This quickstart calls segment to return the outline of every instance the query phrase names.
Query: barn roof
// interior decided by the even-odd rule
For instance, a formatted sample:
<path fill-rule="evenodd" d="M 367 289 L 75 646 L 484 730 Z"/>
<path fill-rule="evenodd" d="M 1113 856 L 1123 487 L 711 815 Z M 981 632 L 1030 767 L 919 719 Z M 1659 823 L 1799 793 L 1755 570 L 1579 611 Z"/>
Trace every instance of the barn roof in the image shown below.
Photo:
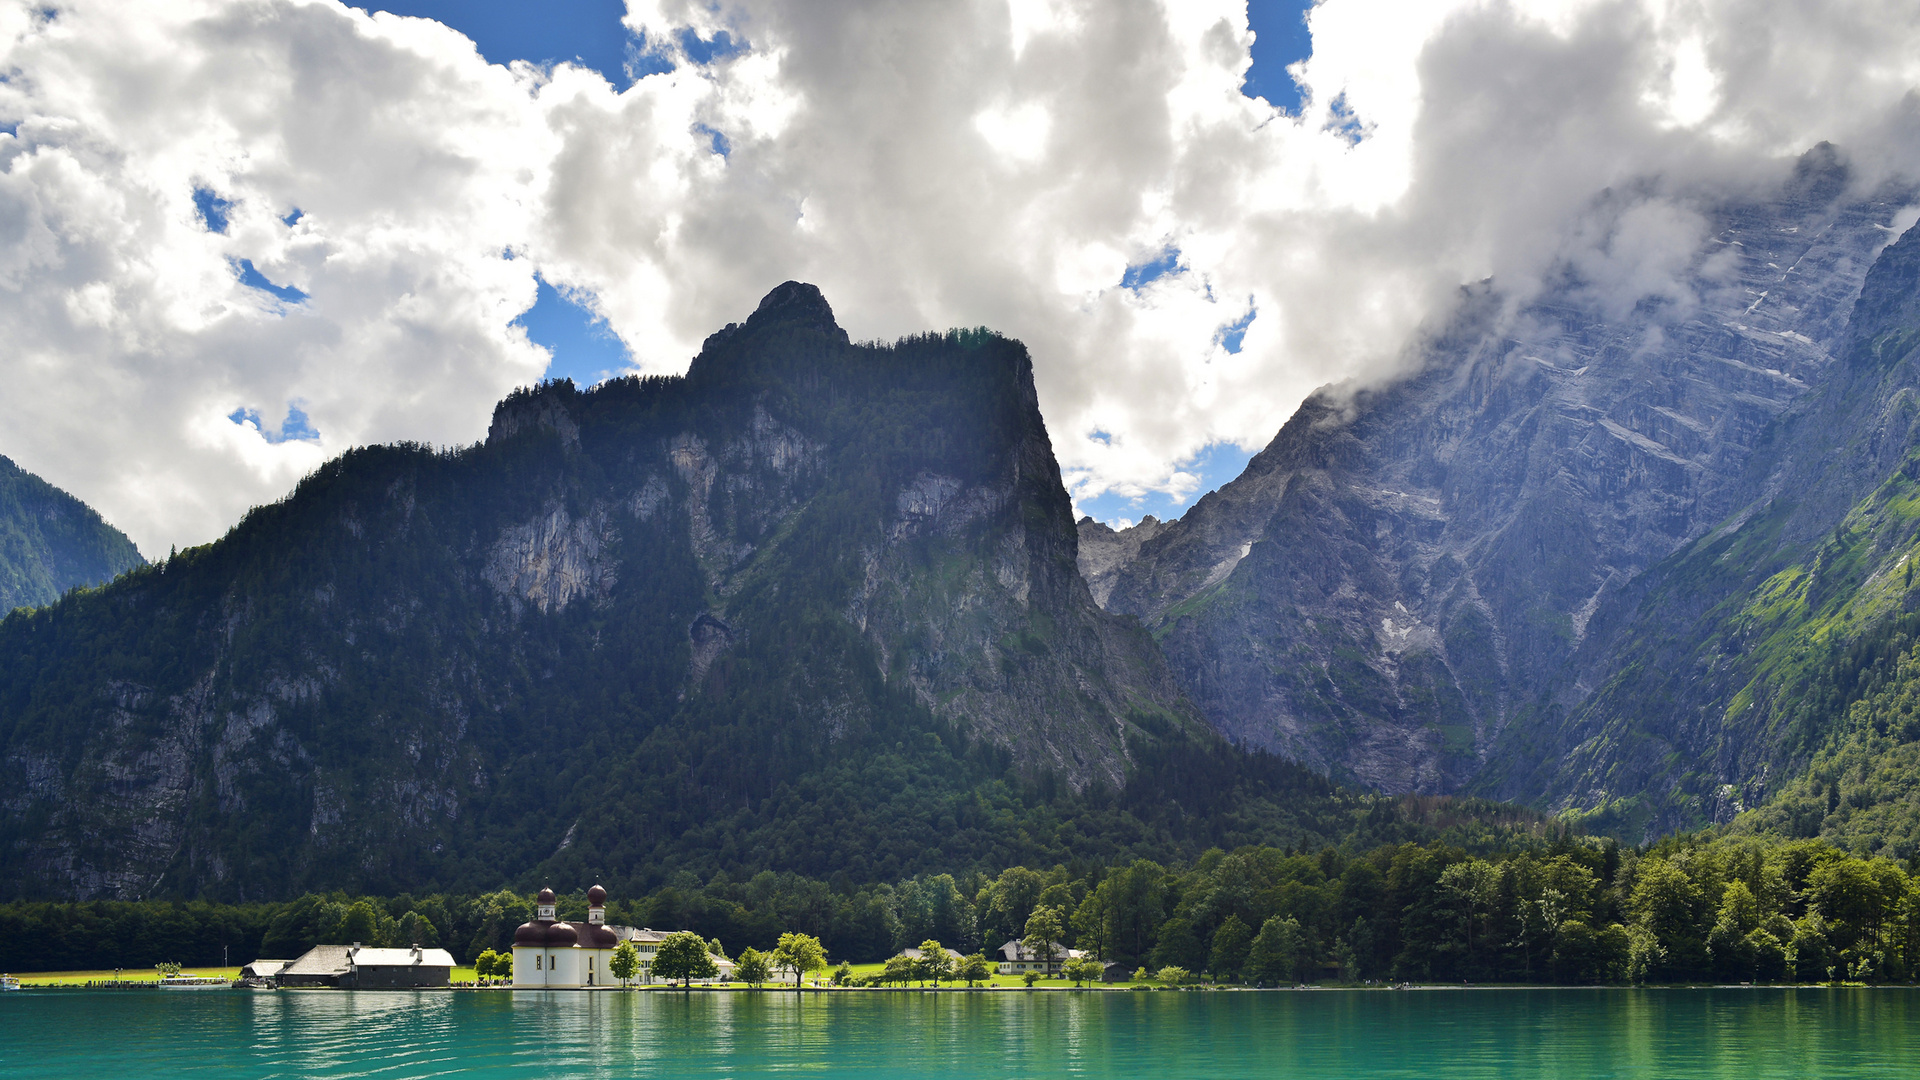
<path fill-rule="evenodd" d="M 318 945 L 280 971 L 281 976 L 345 974 L 351 965 L 359 967 L 454 967 L 451 953 L 443 949 L 423 949 L 416 953 L 413 949 L 356 947 L 341 945 Z"/>

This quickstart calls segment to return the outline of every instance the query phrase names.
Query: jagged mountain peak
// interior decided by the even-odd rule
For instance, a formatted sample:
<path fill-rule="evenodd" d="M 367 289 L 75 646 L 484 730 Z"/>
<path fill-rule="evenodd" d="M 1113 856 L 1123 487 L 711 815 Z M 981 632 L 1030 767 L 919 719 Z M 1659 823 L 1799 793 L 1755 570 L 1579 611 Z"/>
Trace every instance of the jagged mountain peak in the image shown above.
<path fill-rule="evenodd" d="M 1002 828 L 973 822 L 979 786 L 1002 821 L 1000 791 L 1123 792 L 1142 768 L 1184 768 L 1185 754 L 1224 752 L 1180 694 L 1147 633 L 1097 607 L 1077 571 L 1074 525 L 1020 343 L 973 330 L 914 336 L 891 345 L 849 343 L 816 287 L 788 282 L 743 323 L 711 340 L 685 377 L 612 379 L 584 392 L 564 378 L 515 391 L 496 408 L 487 443 L 444 454 L 411 445 L 359 448 L 321 466 L 287 499 L 253 512 L 225 538 L 102 590 L 0 623 L 0 798 L 0 889 L 131 897 L 157 887 L 251 896 L 339 884 L 390 890 L 489 884 L 504 866 L 645 879 L 684 866 L 890 874 L 941 854 L 926 838 Z M 928 795 L 927 807 L 903 811 L 890 792 Z"/>
<path fill-rule="evenodd" d="M 1858 358 L 1864 350 L 1871 351 L 1874 341 L 1890 329 L 1920 322 L 1920 229 L 1910 228 L 1882 252 L 1869 271 L 1853 310 L 1849 331 L 1849 357 Z"/>
<path fill-rule="evenodd" d="M 790 376 L 799 368 L 831 360 L 851 339 L 836 321 L 831 307 L 818 286 L 789 280 L 771 290 L 744 323 L 731 323 L 706 338 L 688 370 L 689 381 L 702 384 L 721 383 L 757 373 L 783 372 Z M 814 339 L 810 348 L 767 350 L 768 343 L 797 335 Z"/>
<path fill-rule="evenodd" d="M 839 330 L 831 307 L 818 286 L 788 279 L 764 296 L 748 321 L 750 325 L 766 320 L 779 319 L 799 322 L 830 331 Z"/>
<path fill-rule="evenodd" d="M 1789 196 L 1819 205 L 1829 204 L 1841 197 L 1853 176 L 1853 170 L 1844 155 L 1830 142 L 1822 141 L 1804 152 L 1796 161 L 1786 187 Z"/>
<path fill-rule="evenodd" d="M 518 389 L 511 393 L 496 405 L 485 442 L 492 444 L 508 439 L 524 431 L 543 429 L 557 433 L 565 445 L 578 448 L 579 430 L 569 408 L 579 397 L 579 392 L 570 378 L 561 378 Z"/>
<path fill-rule="evenodd" d="M 1635 583 L 1647 569 L 1707 532 L 1744 501 L 1742 472 L 1775 423 L 1812 387 L 1833 380 L 1861 286 L 1911 191 L 1852 192 L 1845 158 L 1832 147 L 1814 147 L 1773 190 L 1700 206 L 1711 252 L 1686 279 L 1687 306 L 1639 305 L 1625 312 L 1595 304 L 1573 274 L 1498 323 L 1485 319 L 1487 304 L 1466 303 L 1407 378 L 1367 390 L 1312 395 L 1242 475 L 1148 537 L 1081 527 L 1081 568 L 1107 610 L 1139 616 L 1155 633 L 1190 695 L 1220 731 L 1388 791 L 1483 789 L 1508 797 L 1540 798 L 1564 753 L 1540 753 L 1539 734 L 1595 687 L 1571 669 L 1636 601 Z M 1903 323 L 1910 278 L 1898 247 L 1882 258 L 1889 316 Z M 1872 285 L 1860 307 L 1881 303 Z M 1891 357 L 1900 341 L 1874 346 Z"/>

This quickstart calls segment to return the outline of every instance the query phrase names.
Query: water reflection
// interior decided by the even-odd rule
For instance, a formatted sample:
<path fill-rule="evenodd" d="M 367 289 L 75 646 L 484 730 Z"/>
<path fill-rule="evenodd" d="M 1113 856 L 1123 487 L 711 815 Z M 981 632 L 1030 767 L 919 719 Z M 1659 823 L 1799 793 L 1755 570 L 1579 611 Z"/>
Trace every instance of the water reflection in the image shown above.
<path fill-rule="evenodd" d="M 1760 990 L 1316 992 L 1292 993 L 1078 993 L 1038 992 L 831 994 L 778 992 L 202 993 L 105 994 L 26 992 L 0 998 L 0 1076 L 16 1077 L 171 1074 L 274 1077 L 739 1076 L 791 1071 L 879 1077 L 936 1075 L 948 1080 L 990 1076 L 1339 1077 L 1670 1077 L 1686 1079 L 1885 1076 L 1913 1072 L 1920 1056 L 1920 995 L 1906 990 Z"/>

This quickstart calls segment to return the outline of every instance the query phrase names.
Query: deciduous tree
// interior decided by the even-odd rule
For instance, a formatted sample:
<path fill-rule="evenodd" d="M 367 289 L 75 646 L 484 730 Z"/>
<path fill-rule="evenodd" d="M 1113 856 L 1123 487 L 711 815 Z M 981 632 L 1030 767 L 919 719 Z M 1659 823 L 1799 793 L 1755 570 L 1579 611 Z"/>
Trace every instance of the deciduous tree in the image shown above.
<path fill-rule="evenodd" d="M 1055 956 L 1059 953 L 1058 940 L 1063 932 L 1064 915 L 1059 907 L 1040 907 L 1035 909 L 1027 921 L 1022 945 L 1029 953 L 1041 958 L 1044 972 L 1050 970 Z"/>
<path fill-rule="evenodd" d="M 1102 963 L 1092 958 L 1083 956 L 1068 959 L 1063 966 L 1063 976 L 1074 982 L 1076 986 L 1089 982 L 1096 982 L 1100 979 L 1103 969 Z"/>
<path fill-rule="evenodd" d="M 942 980 L 951 979 L 955 965 L 953 958 L 938 940 L 929 939 L 920 943 L 919 948 L 921 955 L 917 965 L 919 975 L 923 980 L 933 982 L 936 988 Z"/>
<path fill-rule="evenodd" d="M 956 976 L 970 987 L 990 979 L 993 972 L 993 967 L 982 953 L 974 953 L 964 958 L 959 964 Z"/>
<path fill-rule="evenodd" d="M 1215 932 L 1210 955 L 1209 969 L 1217 979 L 1234 980 L 1239 978 L 1247 961 L 1253 936 L 1252 932 L 1237 915 L 1229 915 Z"/>
<path fill-rule="evenodd" d="M 1283 918 L 1276 916 L 1266 920 L 1250 945 L 1247 972 L 1256 982 L 1275 984 L 1295 980 L 1302 964 L 1305 947 L 1305 935 L 1298 921 L 1290 916 Z"/>
<path fill-rule="evenodd" d="M 670 982 L 679 978 L 687 987 L 694 978 L 709 979 L 718 975 L 718 967 L 704 940 L 698 935 L 689 931 L 681 931 L 669 935 L 660 943 L 653 966 L 653 973 Z"/>
<path fill-rule="evenodd" d="M 789 932 L 781 934 L 773 955 L 773 966 L 790 968 L 794 973 L 796 989 L 800 986 L 803 976 L 826 966 L 825 952 L 818 938 L 809 935 Z"/>
<path fill-rule="evenodd" d="M 620 981 L 623 986 L 629 983 L 639 969 L 639 955 L 636 945 L 631 941 L 623 940 L 616 946 L 609 960 L 608 969 Z"/>
<path fill-rule="evenodd" d="M 771 978 L 771 966 L 766 955 L 750 946 L 743 950 L 735 961 L 735 978 L 757 989 Z"/>

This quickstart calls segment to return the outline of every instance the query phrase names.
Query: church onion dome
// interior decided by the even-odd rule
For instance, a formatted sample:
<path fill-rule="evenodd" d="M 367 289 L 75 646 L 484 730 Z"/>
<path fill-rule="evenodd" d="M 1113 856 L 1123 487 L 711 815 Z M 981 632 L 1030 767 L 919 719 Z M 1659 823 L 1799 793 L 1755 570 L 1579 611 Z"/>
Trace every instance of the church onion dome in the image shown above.
<path fill-rule="evenodd" d="M 546 927 L 541 924 L 531 922 L 520 925 L 515 931 L 513 942 L 515 946 L 542 947 L 546 942 Z"/>
<path fill-rule="evenodd" d="M 601 925 L 586 924 L 575 927 L 579 936 L 579 942 L 583 947 L 599 949 L 611 949 L 618 946 L 620 939 L 614 932 Z"/>
<path fill-rule="evenodd" d="M 545 943 L 547 947 L 565 948 L 577 945 L 579 935 L 573 926 L 565 922 L 558 922 L 546 928 Z"/>
<path fill-rule="evenodd" d="M 554 892 L 549 888 L 544 888 L 538 893 L 537 903 L 541 905 L 552 905 L 557 901 Z"/>
<path fill-rule="evenodd" d="M 608 894 L 604 888 L 596 884 L 588 890 L 587 897 L 589 906 L 604 906 Z"/>

